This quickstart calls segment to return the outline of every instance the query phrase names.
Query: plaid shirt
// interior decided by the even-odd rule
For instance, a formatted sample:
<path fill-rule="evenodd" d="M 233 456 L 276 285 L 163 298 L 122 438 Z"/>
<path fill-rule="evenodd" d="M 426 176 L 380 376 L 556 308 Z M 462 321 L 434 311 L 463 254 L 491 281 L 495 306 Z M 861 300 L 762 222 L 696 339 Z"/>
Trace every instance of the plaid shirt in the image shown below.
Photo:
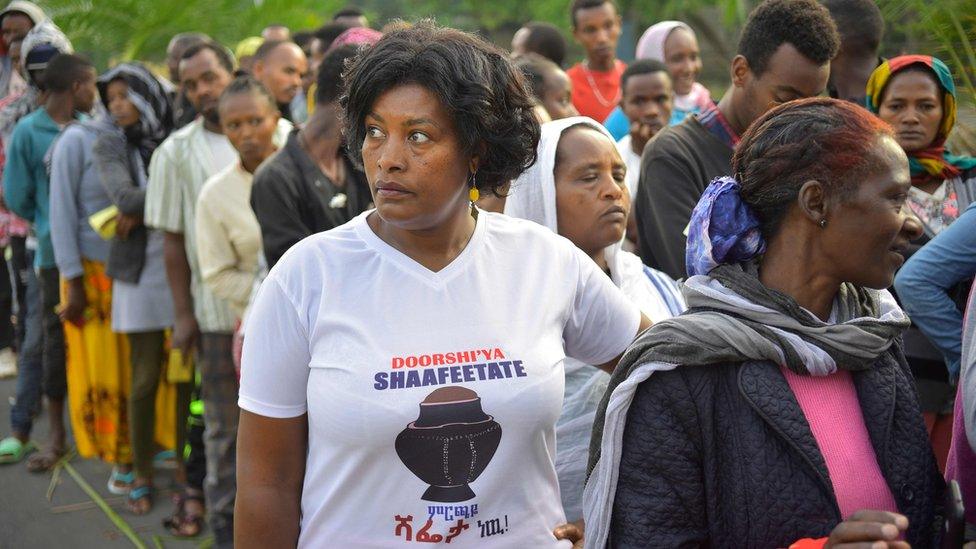
<path fill-rule="evenodd" d="M 713 103 L 696 115 L 702 126 L 728 146 L 734 149 L 740 140 L 740 136 L 734 131 L 719 109 L 717 103 Z"/>

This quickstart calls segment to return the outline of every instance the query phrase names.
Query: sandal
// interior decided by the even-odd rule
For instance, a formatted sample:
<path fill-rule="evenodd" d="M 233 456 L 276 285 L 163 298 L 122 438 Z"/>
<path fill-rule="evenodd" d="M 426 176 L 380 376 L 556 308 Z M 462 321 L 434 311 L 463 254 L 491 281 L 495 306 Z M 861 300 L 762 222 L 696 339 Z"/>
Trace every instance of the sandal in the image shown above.
<path fill-rule="evenodd" d="M 129 511 L 135 515 L 144 515 L 151 511 L 153 504 L 153 486 L 146 484 L 131 487 L 126 496 L 126 505 Z"/>
<path fill-rule="evenodd" d="M 26 466 L 29 472 L 34 473 L 42 473 L 47 472 L 53 469 L 65 454 L 64 448 L 48 448 L 30 456 L 27 460 Z"/>
<path fill-rule="evenodd" d="M 0 440 L 0 464 L 7 464 L 16 463 L 22 461 L 24 457 L 36 449 L 34 443 L 30 441 L 24 443 L 14 436 L 11 436 Z"/>
<path fill-rule="evenodd" d="M 172 535 L 179 537 L 194 537 L 200 534 L 204 526 L 204 515 L 193 512 L 187 510 L 186 503 L 190 501 L 198 502 L 201 506 L 204 506 L 204 498 L 202 494 L 199 495 L 185 490 L 183 493 L 174 494 L 173 501 L 176 508 L 173 515 L 163 520 L 163 524 Z"/>
<path fill-rule="evenodd" d="M 113 469 L 107 484 L 107 488 L 110 493 L 117 495 L 125 495 L 130 491 L 135 480 L 134 470 L 127 473 L 121 473 L 116 465 Z"/>

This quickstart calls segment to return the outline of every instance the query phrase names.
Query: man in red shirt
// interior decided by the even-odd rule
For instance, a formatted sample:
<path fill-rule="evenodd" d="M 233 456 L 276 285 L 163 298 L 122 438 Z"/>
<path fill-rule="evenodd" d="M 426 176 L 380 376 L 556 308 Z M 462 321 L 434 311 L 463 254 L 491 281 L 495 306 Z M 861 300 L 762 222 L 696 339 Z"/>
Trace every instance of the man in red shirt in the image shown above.
<path fill-rule="evenodd" d="M 613 0 L 574 0 L 571 9 L 571 17 L 573 25 L 573 38 L 585 48 L 586 59 L 570 68 L 567 73 L 572 82 L 572 102 L 581 115 L 590 117 L 602 123 L 620 102 L 620 76 L 627 67 L 624 63 L 616 59 L 615 52 L 621 29 L 621 20 Z"/>

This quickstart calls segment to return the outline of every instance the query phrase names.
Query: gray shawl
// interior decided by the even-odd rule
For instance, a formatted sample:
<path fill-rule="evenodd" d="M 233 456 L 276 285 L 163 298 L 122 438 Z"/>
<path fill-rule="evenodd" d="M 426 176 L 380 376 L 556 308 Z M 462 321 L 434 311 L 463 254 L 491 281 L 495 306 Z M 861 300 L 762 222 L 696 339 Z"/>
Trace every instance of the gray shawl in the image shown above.
<path fill-rule="evenodd" d="M 670 370 L 683 365 L 701 365 L 760 360 L 774 361 L 799 374 L 825 376 L 840 369 L 861 370 L 868 369 L 910 324 L 908 317 L 897 305 L 889 292 L 842 285 L 835 300 L 832 323 L 823 322 L 786 295 L 763 286 L 758 279 L 758 262 L 741 265 L 721 265 L 705 275 L 691 277 L 682 289 L 690 310 L 684 315 L 657 323 L 637 339 L 619 361 L 596 415 L 590 449 L 589 476 L 584 493 L 584 513 L 586 525 L 586 547 L 604 547 L 608 533 L 627 412 L 638 385 L 656 371 Z"/>

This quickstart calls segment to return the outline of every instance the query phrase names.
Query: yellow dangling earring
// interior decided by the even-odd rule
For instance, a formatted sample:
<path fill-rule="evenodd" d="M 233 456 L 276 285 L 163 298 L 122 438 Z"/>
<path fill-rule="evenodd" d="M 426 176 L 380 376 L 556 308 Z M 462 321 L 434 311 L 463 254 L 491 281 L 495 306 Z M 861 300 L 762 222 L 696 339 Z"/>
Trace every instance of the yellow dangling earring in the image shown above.
<path fill-rule="evenodd" d="M 476 203 L 480 197 L 480 193 L 476 185 L 475 174 L 472 174 L 471 179 L 469 194 L 469 198 L 471 203 Z"/>

